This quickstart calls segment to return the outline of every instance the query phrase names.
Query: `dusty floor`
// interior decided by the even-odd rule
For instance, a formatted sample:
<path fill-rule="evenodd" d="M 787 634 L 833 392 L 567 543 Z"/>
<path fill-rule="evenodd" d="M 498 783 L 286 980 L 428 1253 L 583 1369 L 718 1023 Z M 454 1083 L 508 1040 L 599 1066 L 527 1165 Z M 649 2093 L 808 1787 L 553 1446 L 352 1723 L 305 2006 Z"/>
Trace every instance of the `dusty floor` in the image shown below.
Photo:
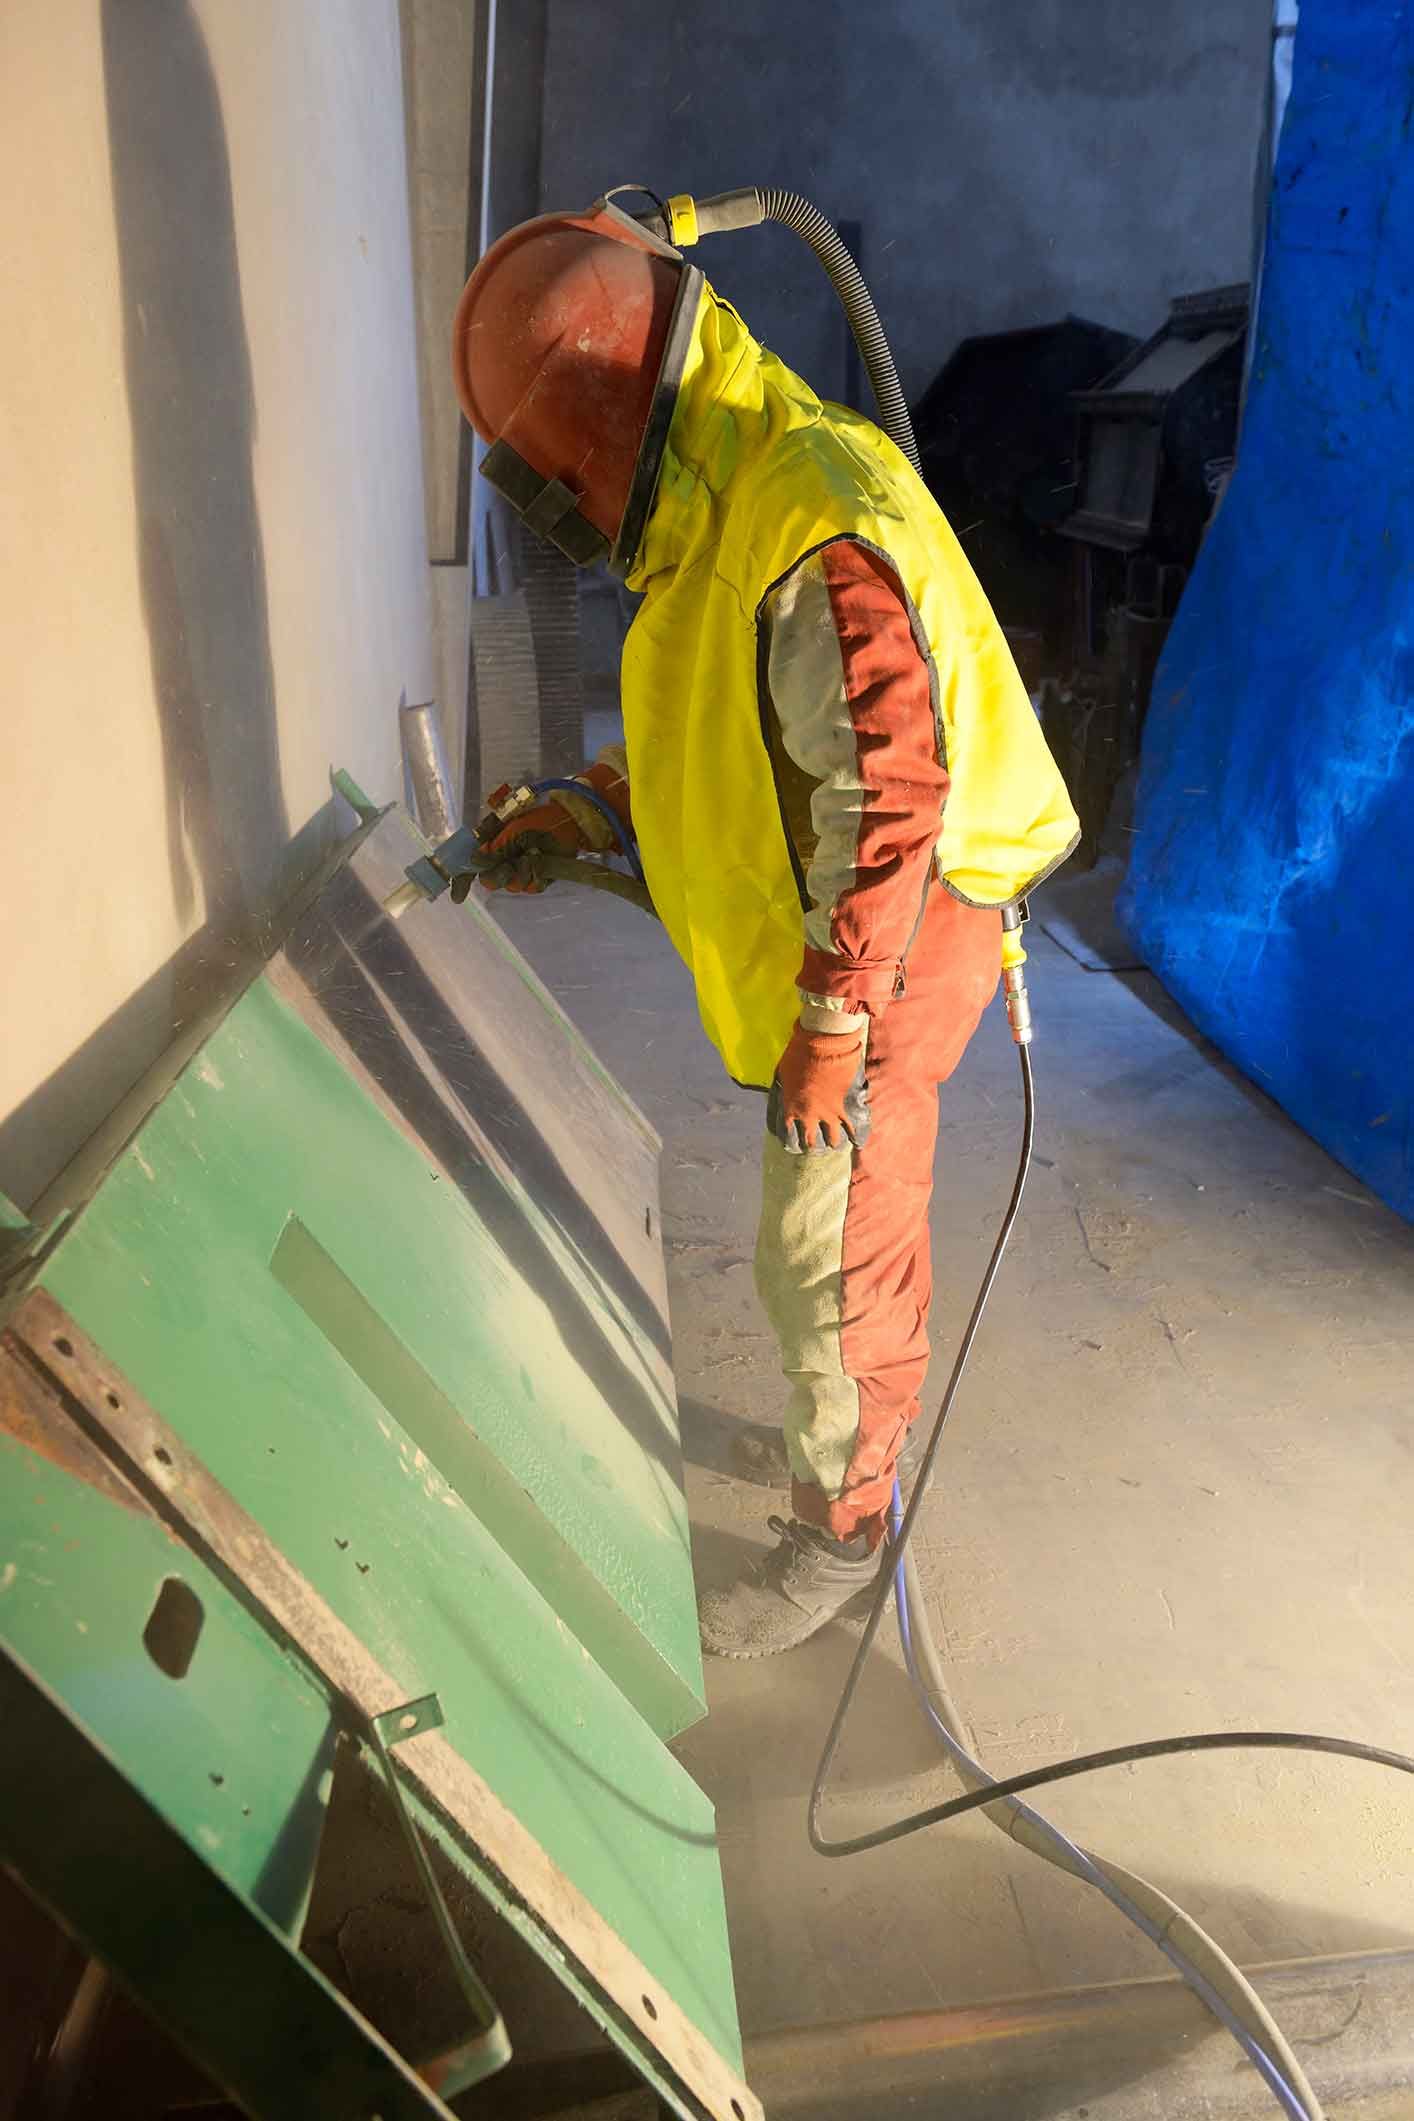
<path fill-rule="evenodd" d="M 927 1514 L 925 1567 L 941 1641 L 988 1763 L 998 1772 L 1133 1738 L 1222 1726 L 1312 1728 L 1414 1751 L 1414 1234 L 1199 1041 L 1149 974 L 1090 973 L 1034 927 L 1030 933 L 1040 1125 L 1027 1209 L 956 1412 Z M 709 1668 L 712 1715 L 678 1749 L 717 1805 L 745 2031 L 1159 1972 L 1162 1962 L 1104 1904 L 973 1819 L 844 1863 L 816 1858 L 804 1838 L 804 1793 L 855 1636 L 846 1625 L 786 1659 Z M 688 981 L 660 934 L 631 909 L 561 891 L 504 908 L 505 926 L 664 1135 L 663 1205 L 700 1577 L 718 1578 L 765 1541 L 769 1499 L 721 1471 L 731 1421 L 778 1418 L 781 1390 L 750 1275 L 761 1101 L 727 1082 L 696 1024 Z M 1113 1771 L 1049 1794 L 1045 1806 L 1066 1831 L 1173 1893 L 1244 1964 L 1414 1941 L 1414 1789 L 1388 1772 L 1309 1756 L 1232 1754 Z M 1019 1117 L 1015 1057 L 997 1004 L 945 1097 L 936 1202 L 935 1392 L 1013 1176 Z M 937 1796 L 947 1786 L 888 1637 L 847 1735 L 835 1821 L 873 1821 Z"/>

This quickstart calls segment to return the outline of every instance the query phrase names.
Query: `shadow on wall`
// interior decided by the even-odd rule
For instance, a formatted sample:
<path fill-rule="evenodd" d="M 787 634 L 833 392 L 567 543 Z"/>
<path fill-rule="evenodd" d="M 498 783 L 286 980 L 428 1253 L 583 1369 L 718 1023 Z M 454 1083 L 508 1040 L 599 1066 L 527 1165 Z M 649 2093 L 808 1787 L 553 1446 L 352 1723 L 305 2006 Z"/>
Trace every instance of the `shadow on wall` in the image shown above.
<path fill-rule="evenodd" d="M 178 923 L 197 932 L 0 1126 L 0 1186 L 30 1204 L 171 1041 L 239 977 L 275 903 L 325 840 L 330 812 L 321 813 L 292 848 L 281 779 L 262 535 L 254 479 L 255 402 L 241 292 L 230 165 L 218 89 L 205 39 L 190 0 L 102 0 L 101 33 L 131 435 L 139 574 L 160 734 L 172 900 Z"/>
<path fill-rule="evenodd" d="M 203 906 L 209 923 L 227 932 L 245 924 L 276 871 L 289 836 L 280 776 L 262 539 L 253 476 L 255 405 L 243 311 L 229 160 L 218 92 L 205 39 L 189 0 L 102 0 L 102 43 L 132 441 L 141 586 L 162 741 L 169 859 L 175 908 L 184 924 Z"/>

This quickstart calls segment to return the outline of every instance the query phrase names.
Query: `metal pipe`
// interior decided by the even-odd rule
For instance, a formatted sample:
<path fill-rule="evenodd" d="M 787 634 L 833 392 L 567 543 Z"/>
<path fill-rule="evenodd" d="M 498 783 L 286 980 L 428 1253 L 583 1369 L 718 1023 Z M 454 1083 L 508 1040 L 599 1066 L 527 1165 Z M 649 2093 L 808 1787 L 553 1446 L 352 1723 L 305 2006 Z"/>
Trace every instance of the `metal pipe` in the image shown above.
<path fill-rule="evenodd" d="M 460 819 L 445 751 L 438 709 L 434 701 L 399 706 L 400 736 L 410 803 L 421 832 L 434 845 L 439 845 L 456 831 Z"/>
<path fill-rule="evenodd" d="M 1271 2097 L 1252 2067 L 1236 2064 L 1229 2041 L 1179 1981 L 1165 1978 L 1107 1985 L 986 2004 L 767 2034 L 747 2043 L 746 2074 L 773 2121 L 854 2121 L 867 2110 L 871 2120 L 1049 2121 L 1085 2110 L 1091 2121 L 1266 2121 Z M 1272 1964 L 1249 1975 L 1255 1988 L 1280 2019 L 1303 2060 L 1331 2121 L 1407 2121 L 1414 2108 L 1414 1952 L 1374 1952 Z"/>

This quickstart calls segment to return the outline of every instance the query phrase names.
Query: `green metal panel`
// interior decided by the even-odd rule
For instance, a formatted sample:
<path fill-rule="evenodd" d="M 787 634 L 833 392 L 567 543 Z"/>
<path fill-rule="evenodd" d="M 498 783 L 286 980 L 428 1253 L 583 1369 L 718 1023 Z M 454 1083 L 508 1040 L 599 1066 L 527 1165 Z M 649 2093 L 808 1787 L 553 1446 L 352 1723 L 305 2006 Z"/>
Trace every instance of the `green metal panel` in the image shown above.
<path fill-rule="evenodd" d="M 78 1724 L 25 1661 L 0 1653 L 0 1863 L 20 1874 L 31 1891 L 152 2010 L 185 2050 L 261 2121 L 310 2121 L 322 2116 L 378 2121 L 448 2121 L 448 2109 L 246 1896 L 235 1890 L 112 1763 L 93 1734 Z"/>
<path fill-rule="evenodd" d="M 122 1504 L 8 1436 L 0 1436 L 0 1627 L 6 1648 L 46 1675 L 47 1685 L 105 1750 L 128 1764 L 133 1783 L 219 1875 L 292 1936 L 300 1934 L 318 1846 L 336 1733 L 327 1702 L 213 1575 L 143 1509 Z M 143 1638 L 160 1591 L 173 1578 L 189 1586 L 199 1599 L 202 1617 L 196 1650 L 184 1678 L 167 1677 L 144 1646 Z"/>
<path fill-rule="evenodd" d="M 418 1444 L 455 1484 L 458 1471 L 443 1459 L 478 1442 L 481 1462 L 468 1478 L 484 1518 L 656 1729 L 669 1736 L 705 1712 L 656 1209 L 656 1143 L 488 919 L 475 908 L 419 904 L 395 925 L 380 907 L 421 844 L 397 814 L 386 819 L 288 942 L 270 981 L 420 1155 L 419 1183 L 399 1171 L 371 1215 L 363 1175 L 348 1170 L 328 1126 L 298 1135 L 271 1113 L 277 1144 L 299 1140 L 303 1206 L 290 1202 L 301 1225 L 276 1268 L 325 1325 L 354 1325 L 346 1294 L 356 1294 L 387 1329 L 376 1349 L 356 1326 L 341 1351 L 386 1382 L 390 1360 L 401 1372 L 401 1417 Z M 246 1071 L 250 1098 L 263 1095 L 260 1080 Z M 339 1271 L 331 1277 L 301 1234 Z M 327 1170 L 308 1150 L 327 1149 Z"/>
<path fill-rule="evenodd" d="M 657 1141 L 495 927 L 475 908 L 417 905 L 395 926 L 383 906 L 422 842 L 397 813 L 369 820 L 303 904 L 256 981 L 114 1118 L 112 1134 L 49 1204 L 42 1250 L 13 1232 L 9 1272 L 29 1274 L 1 1360 L 0 1687 L 14 1714 L 5 1791 L 35 1789 L 51 1756 L 74 1791 L 87 1759 L 103 1808 L 64 1807 L 63 1829 L 26 1852 L 13 1818 L 0 1836 L 6 1860 L 261 2112 L 324 2111 L 310 2085 L 383 2085 L 368 2112 L 436 2111 L 375 2034 L 322 1986 L 269 1920 L 297 1929 L 317 1842 L 335 1716 L 362 1734 L 434 1694 L 443 1725 L 399 1746 L 396 1785 L 449 1860 L 509 1920 L 680 2114 L 749 2121 L 711 1808 L 662 1742 L 704 1707 L 657 1214 Z M 177 1576 L 201 1598 L 202 1631 L 189 1667 L 169 1678 L 150 1621 L 163 1582 Z M 311 2033 L 288 2095 L 267 2047 L 299 2023 L 306 1997 Z M 188 1939 L 177 1957 L 150 1943 L 144 1924 Z M 108 1875 L 102 1837 L 120 1816 L 125 1839 Z M 241 2020 L 245 1980 L 269 2024 Z"/>
<path fill-rule="evenodd" d="M 619 1477 L 632 1479 L 625 1507 L 642 1547 L 672 1579 L 688 1562 L 668 1469 L 597 1456 L 617 1427 L 612 1409 L 567 1407 L 556 1319 L 530 1288 L 513 1284 L 500 1250 L 472 1210 L 280 996 L 263 983 L 251 990 L 153 1115 L 46 1266 L 42 1282 L 166 1417 L 339 1615 L 414 1694 L 436 1691 L 446 1712 L 446 1734 L 725 2057 L 740 2057 L 711 1807 L 560 1614 L 477 1513 L 481 1495 L 462 1496 L 311 1315 L 271 1271 L 292 1216 L 431 1371 L 435 1363 L 506 1459 L 548 1495 L 554 1454 L 578 1448 L 577 1492 L 612 1511 Z M 552 1382 L 544 1400 L 508 1385 L 521 1370 Z M 536 1437 L 514 1432 L 546 1400 L 552 1409 Z M 649 1624 L 654 1588 L 647 1563 L 641 1591 Z"/>
<path fill-rule="evenodd" d="M 513 1267 L 488 1224 L 384 1115 L 282 999 L 260 982 L 238 1005 L 145 1128 L 44 1274 L 45 1283 L 127 1370 L 139 1339 L 144 1358 L 174 1365 L 164 1406 L 190 1405 L 182 1421 L 196 1447 L 234 1430 L 250 1435 L 253 1378 L 270 1370 L 266 1313 L 277 1313 L 301 1347 L 289 1297 L 344 1362 L 389 1399 L 403 1433 L 389 1451 L 391 1421 L 366 1421 L 351 1434 L 327 1418 L 316 1446 L 296 1420 L 283 1435 L 266 1420 L 252 1494 L 305 1501 L 339 1435 L 352 1483 L 344 1515 L 356 1524 L 363 1480 L 398 1469 L 404 1525 L 438 1516 L 455 1494 L 478 1513 L 625 1690 L 668 1732 L 701 1709 L 684 1673 L 701 1673 L 694 1639 L 684 1644 L 683 1597 L 666 1595 L 690 1568 L 671 1407 L 659 1400 L 657 1435 L 632 1434 L 573 1359 L 550 1302 Z M 232 1361 L 197 1387 L 216 1327 L 227 1337 Z M 136 1266 L 151 1285 L 135 1308 L 121 1281 Z M 228 1277 L 237 1255 L 247 1272 L 239 1305 Z"/>

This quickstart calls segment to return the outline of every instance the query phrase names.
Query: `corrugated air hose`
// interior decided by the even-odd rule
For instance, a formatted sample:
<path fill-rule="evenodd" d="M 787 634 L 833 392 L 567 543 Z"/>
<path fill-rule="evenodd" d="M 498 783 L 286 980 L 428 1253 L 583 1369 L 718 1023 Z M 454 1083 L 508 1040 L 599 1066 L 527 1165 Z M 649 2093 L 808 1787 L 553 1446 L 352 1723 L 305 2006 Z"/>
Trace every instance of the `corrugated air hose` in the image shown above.
<path fill-rule="evenodd" d="M 780 223 L 801 236 L 812 248 L 835 288 L 870 379 L 884 430 L 916 470 L 922 469 L 908 408 L 888 343 L 867 286 L 840 235 L 826 216 L 801 194 L 774 189 L 758 191 L 763 219 Z"/>
<path fill-rule="evenodd" d="M 834 225 L 813 203 L 796 193 L 774 188 L 745 187 L 700 200 L 683 195 L 659 203 L 659 211 L 637 217 L 643 225 L 678 247 L 689 248 L 703 236 L 734 231 L 772 221 L 791 229 L 811 247 L 833 284 L 870 379 L 879 413 L 879 424 L 916 471 L 922 469 L 908 408 L 882 325 L 863 277 Z"/>

